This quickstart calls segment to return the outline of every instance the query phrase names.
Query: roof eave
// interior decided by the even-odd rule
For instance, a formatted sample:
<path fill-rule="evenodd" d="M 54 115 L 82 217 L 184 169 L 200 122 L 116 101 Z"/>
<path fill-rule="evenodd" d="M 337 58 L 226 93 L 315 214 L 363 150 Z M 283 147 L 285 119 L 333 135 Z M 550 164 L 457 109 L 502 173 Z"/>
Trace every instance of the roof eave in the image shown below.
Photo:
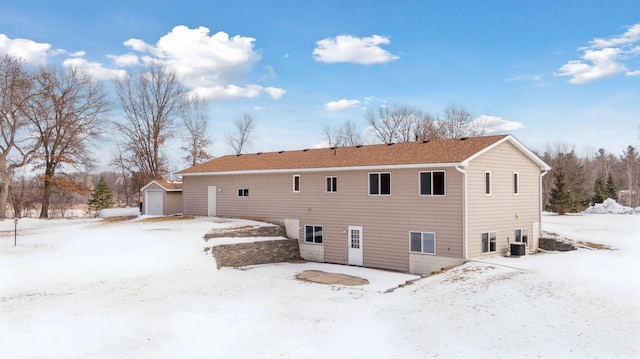
<path fill-rule="evenodd" d="M 454 167 L 462 165 L 462 163 L 456 162 L 450 163 L 421 163 L 411 164 L 389 165 L 361 166 L 335 167 L 302 168 L 276 169 L 251 170 L 207 172 L 181 173 L 182 176 L 199 176 L 222 175 L 233 175 L 256 174 L 287 173 L 320 172 L 351 171 L 373 171 L 399 169 L 426 168 L 431 168 Z"/>
<path fill-rule="evenodd" d="M 508 135 L 503 138 L 477 152 L 468 158 L 463 161 L 462 160 L 463 166 L 468 166 L 471 161 L 475 159 L 503 143 L 508 141 L 512 144 L 522 152 L 535 163 L 539 166 L 541 171 L 547 171 L 552 168 L 547 164 L 539 157 L 518 140 L 512 135 Z"/>

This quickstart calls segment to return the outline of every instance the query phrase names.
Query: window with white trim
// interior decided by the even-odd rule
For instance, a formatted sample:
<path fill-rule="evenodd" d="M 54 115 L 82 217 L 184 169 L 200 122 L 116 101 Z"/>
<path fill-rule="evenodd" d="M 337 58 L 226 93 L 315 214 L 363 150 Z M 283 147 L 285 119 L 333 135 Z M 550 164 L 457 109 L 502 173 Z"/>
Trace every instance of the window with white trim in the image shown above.
<path fill-rule="evenodd" d="M 515 230 L 515 242 L 520 242 L 529 244 L 528 243 L 528 229 L 524 228 L 526 229 L 519 229 Z"/>
<path fill-rule="evenodd" d="M 491 195 L 492 193 L 491 172 L 487 171 L 486 173 L 485 171 L 485 195 Z"/>
<path fill-rule="evenodd" d="M 496 248 L 497 232 L 493 231 L 495 232 L 486 232 L 482 233 L 481 237 L 482 239 L 482 253 L 489 253 L 496 252 Z"/>
<path fill-rule="evenodd" d="M 445 196 L 445 171 L 433 171 L 431 172 L 419 172 L 420 180 L 419 186 L 420 188 L 420 195 L 427 196 Z"/>
<path fill-rule="evenodd" d="M 248 197 L 249 195 L 249 189 L 245 188 L 239 188 L 237 194 L 238 192 L 238 197 Z"/>
<path fill-rule="evenodd" d="M 293 178 L 293 192 L 300 192 L 300 175 L 294 175 Z"/>
<path fill-rule="evenodd" d="M 369 195 L 390 195 L 391 189 L 391 173 L 369 173 Z"/>
<path fill-rule="evenodd" d="M 410 251 L 414 253 L 435 254 L 436 248 L 436 237 L 435 233 L 431 232 L 410 232 Z"/>
<path fill-rule="evenodd" d="M 326 179 L 326 192 L 337 192 L 337 179 L 339 179 L 335 176 L 327 176 Z"/>
<path fill-rule="evenodd" d="M 323 241 L 323 227 L 321 226 L 307 225 L 305 227 L 305 241 L 306 243 L 310 243 L 321 244 Z"/>
<path fill-rule="evenodd" d="M 513 175 L 513 194 L 515 195 L 519 195 L 519 174 L 518 172 L 514 172 Z"/>

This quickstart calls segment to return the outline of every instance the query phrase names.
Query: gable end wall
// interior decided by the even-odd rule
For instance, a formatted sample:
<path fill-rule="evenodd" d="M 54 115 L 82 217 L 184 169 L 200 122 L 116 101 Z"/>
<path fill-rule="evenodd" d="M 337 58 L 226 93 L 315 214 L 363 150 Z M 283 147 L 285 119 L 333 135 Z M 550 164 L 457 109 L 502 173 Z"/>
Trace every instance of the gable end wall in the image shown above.
<path fill-rule="evenodd" d="M 499 254 L 504 255 L 508 247 L 508 241 L 514 242 L 515 229 L 528 229 L 529 235 L 530 250 L 537 248 L 537 238 L 533 238 L 541 219 L 540 204 L 540 167 L 509 142 L 504 142 L 471 162 L 465 169 L 467 173 L 468 189 L 468 254 L 470 258 Z M 483 254 L 481 246 L 481 233 L 491 231 L 497 231 L 497 249 L 495 253 Z M 489 197 L 485 195 L 485 171 L 490 171 L 492 180 L 492 193 Z M 513 194 L 513 172 L 518 172 L 520 181 L 518 195 Z"/>

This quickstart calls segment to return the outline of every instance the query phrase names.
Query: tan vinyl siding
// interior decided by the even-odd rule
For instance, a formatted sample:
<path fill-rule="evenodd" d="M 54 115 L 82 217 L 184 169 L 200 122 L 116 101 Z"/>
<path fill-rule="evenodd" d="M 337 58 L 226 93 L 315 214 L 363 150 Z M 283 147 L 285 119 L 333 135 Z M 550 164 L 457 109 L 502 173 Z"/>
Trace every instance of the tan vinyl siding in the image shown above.
<path fill-rule="evenodd" d="M 164 207 L 164 215 L 171 215 L 181 213 L 183 212 L 182 193 L 181 191 L 164 191 L 164 199 L 163 203 Z"/>
<path fill-rule="evenodd" d="M 436 256 L 462 258 L 462 175 L 453 168 L 397 169 L 383 172 L 391 172 L 391 196 L 372 196 L 368 194 L 368 171 L 357 170 L 300 173 L 300 193 L 292 192 L 292 175 L 297 172 L 271 174 L 245 175 L 185 176 L 183 180 L 184 214 L 207 215 L 207 186 L 217 186 L 217 212 L 221 216 L 273 219 L 295 218 L 300 220 L 300 241 L 304 241 L 304 225 L 323 226 L 324 261 L 336 263 L 347 263 L 347 229 L 350 225 L 363 226 L 363 244 L 364 266 L 409 271 L 409 231 L 435 232 L 437 236 Z M 446 170 L 446 196 L 419 196 L 419 171 L 431 171 Z M 326 193 L 326 176 L 336 176 L 338 192 Z M 249 188 L 249 197 L 237 197 L 237 188 Z"/>
<path fill-rule="evenodd" d="M 534 223 L 540 222 L 540 167 L 533 162 L 509 142 L 504 142 L 481 156 L 473 160 L 465 170 L 468 175 L 468 254 L 470 258 L 483 256 L 481 245 L 481 232 L 497 231 L 497 249 L 496 254 L 504 254 L 508 246 L 508 240 L 514 242 L 514 233 L 515 229 L 528 228 L 530 236 L 535 233 L 533 229 Z M 490 196 L 485 196 L 485 175 L 487 171 L 491 172 L 492 192 Z M 513 172 L 519 173 L 519 194 L 514 196 L 513 180 Z"/>

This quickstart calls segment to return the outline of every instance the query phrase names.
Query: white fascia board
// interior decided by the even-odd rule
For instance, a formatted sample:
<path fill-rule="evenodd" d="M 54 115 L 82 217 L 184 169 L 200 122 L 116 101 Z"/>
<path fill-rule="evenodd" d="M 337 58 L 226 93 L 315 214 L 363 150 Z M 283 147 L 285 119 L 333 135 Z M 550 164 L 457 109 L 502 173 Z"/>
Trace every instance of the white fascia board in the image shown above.
<path fill-rule="evenodd" d="M 512 135 L 508 135 L 502 139 L 478 152 L 473 155 L 462 162 L 462 166 L 468 166 L 469 162 L 475 159 L 503 143 L 507 141 L 511 143 L 528 157 L 535 163 L 540 167 L 541 171 L 547 171 L 552 168 L 547 164 L 539 157 L 514 137 Z"/>
<path fill-rule="evenodd" d="M 152 181 L 140 189 L 140 192 L 142 192 L 146 190 L 147 188 L 153 184 L 155 184 L 162 188 L 164 191 L 171 192 L 175 192 L 182 191 L 182 189 L 169 189 L 163 186 L 159 183 L 154 180 L 152 180 Z"/>
<path fill-rule="evenodd" d="M 161 188 L 165 188 L 162 186 L 154 180 L 153 180 L 146 185 L 140 189 L 140 192 L 142 192 L 146 190 L 147 188 L 153 184 L 155 184 L 161 187 Z"/>
<path fill-rule="evenodd" d="M 264 174 L 287 173 L 322 172 L 351 171 L 375 171 L 399 169 L 415 169 L 453 167 L 463 165 L 460 163 L 424 163 L 420 164 L 387 165 L 369 166 L 334 167 L 316 168 L 311 168 L 303 169 L 299 168 L 283 169 L 259 170 L 228 171 L 218 172 L 181 173 L 182 176 L 201 176 L 224 175 Z"/>

